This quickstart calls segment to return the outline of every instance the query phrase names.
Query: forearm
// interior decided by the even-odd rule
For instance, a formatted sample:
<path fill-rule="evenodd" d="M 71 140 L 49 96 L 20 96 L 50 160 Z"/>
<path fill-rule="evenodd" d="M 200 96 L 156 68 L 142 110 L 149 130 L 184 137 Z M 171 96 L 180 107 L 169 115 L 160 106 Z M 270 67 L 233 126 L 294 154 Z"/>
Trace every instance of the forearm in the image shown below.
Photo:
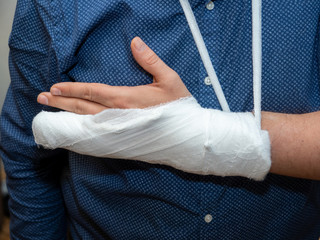
<path fill-rule="evenodd" d="M 320 112 L 317 112 L 305 114 L 286 114 L 267 112 L 262 112 L 262 129 L 269 131 L 271 146 L 271 154 L 272 164 L 270 172 L 276 174 L 301 178 L 320 180 Z"/>

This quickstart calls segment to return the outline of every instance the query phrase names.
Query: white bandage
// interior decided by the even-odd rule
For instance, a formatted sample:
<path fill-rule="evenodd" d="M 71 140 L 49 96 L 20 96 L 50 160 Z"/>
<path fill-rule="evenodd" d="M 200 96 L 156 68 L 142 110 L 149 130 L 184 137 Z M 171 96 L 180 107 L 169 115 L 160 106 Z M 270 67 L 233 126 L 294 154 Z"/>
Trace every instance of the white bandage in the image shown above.
<path fill-rule="evenodd" d="M 259 130 L 251 113 L 228 113 L 216 110 L 201 108 L 195 99 L 191 97 L 146 109 L 109 109 L 95 115 L 79 115 L 67 112 L 52 113 L 48 112 L 41 112 L 35 118 L 32 126 L 36 143 L 50 149 L 63 148 L 82 154 L 100 157 L 115 158 L 138 160 L 156 164 L 164 164 L 187 172 L 205 175 L 209 174 L 221 176 L 242 176 L 261 181 L 269 171 L 271 163 L 268 132 Z"/>

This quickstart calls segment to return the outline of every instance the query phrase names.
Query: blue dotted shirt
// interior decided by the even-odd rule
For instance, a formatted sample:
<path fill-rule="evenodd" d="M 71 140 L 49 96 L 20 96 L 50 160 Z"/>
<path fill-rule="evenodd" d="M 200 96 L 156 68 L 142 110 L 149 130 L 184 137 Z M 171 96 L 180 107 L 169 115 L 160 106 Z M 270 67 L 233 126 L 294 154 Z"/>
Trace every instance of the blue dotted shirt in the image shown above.
<path fill-rule="evenodd" d="M 11 50 L 9 61 L 12 82 L 9 88 L 1 118 L 1 152 L 8 178 L 10 201 L 12 239 L 52 240 L 66 238 L 67 226 L 74 239 L 282 239 L 318 239 L 320 235 L 320 182 L 291 178 L 269 174 L 263 183 L 239 177 L 229 177 L 201 176 L 185 173 L 166 166 L 152 165 L 135 161 L 94 158 L 60 150 L 51 151 L 40 148 L 34 143 L 31 127 L 32 118 L 42 109 L 51 110 L 36 103 L 37 94 L 48 90 L 52 84 L 63 81 L 92 82 L 133 86 L 152 82 L 152 77 L 135 62 L 130 51 L 130 42 L 133 37 L 139 36 L 172 68 L 179 74 L 190 91 L 203 107 L 221 109 L 211 86 L 204 84 L 206 73 L 178 0 L 101 0 L 97 1 L 85 0 L 18 0 L 12 33 L 9 42 Z M 264 0 L 263 5 L 263 52 L 262 109 L 268 111 L 292 113 L 304 113 L 320 110 L 319 62 L 320 52 L 319 34 L 320 0 Z M 207 0 L 190 0 L 194 12 L 225 95 L 232 111 L 253 111 L 252 82 L 251 35 L 251 0 L 215 0 L 213 10 L 206 9 Z"/>

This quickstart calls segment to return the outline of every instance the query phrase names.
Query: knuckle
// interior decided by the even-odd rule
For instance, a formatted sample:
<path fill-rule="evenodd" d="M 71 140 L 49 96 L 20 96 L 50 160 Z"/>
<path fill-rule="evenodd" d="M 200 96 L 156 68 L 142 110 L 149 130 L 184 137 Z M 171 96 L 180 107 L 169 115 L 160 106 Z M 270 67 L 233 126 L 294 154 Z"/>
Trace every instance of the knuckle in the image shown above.
<path fill-rule="evenodd" d="M 73 92 L 72 90 L 73 90 L 71 86 L 66 86 L 63 90 L 62 88 L 63 95 L 66 96 L 72 96 Z"/>
<path fill-rule="evenodd" d="M 114 103 L 114 107 L 122 109 L 126 109 L 131 108 L 131 101 L 130 101 L 128 96 L 123 92 L 120 96 L 116 97 L 113 102 Z"/>
<path fill-rule="evenodd" d="M 153 54 L 148 55 L 145 60 L 146 64 L 151 65 L 152 65 L 156 64 L 159 60 L 160 59 L 156 54 L 152 53 Z"/>
<path fill-rule="evenodd" d="M 121 86 L 121 91 L 118 92 L 120 93 L 114 96 L 114 97 L 109 100 L 111 100 L 110 104 L 111 103 L 113 108 L 127 109 L 132 107 L 132 101 L 130 100 L 132 97 L 129 91 L 130 87 L 123 86 L 122 88 Z"/>
<path fill-rule="evenodd" d="M 48 102 L 48 106 L 55 107 L 59 107 L 59 100 L 58 102 L 59 98 L 58 97 L 50 95 L 46 95 Z"/>
<path fill-rule="evenodd" d="M 130 105 L 128 100 L 124 98 L 119 98 L 117 99 L 116 99 L 114 103 L 116 105 L 114 106 L 121 109 L 125 109 L 130 108 Z"/>
<path fill-rule="evenodd" d="M 179 75 L 174 71 L 173 70 L 169 72 L 168 75 L 168 79 L 178 81 L 176 80 L 181 80 Z"/>
<path fill-rule="evenodd" d="M 85 113 L 84 112 L 84 108 L 83 104 L 79 101 L 76 101 L 74 105 L 73 112 L 79 114 Z"/>
<path fill-rule="evenodd" d="M 88 85 L 84 87 L 83 90 L 83 95 L 84 99 L 86 99 L 92 101 L 93 99 L 93 94 L 92 87 L 89 85 Z"/>

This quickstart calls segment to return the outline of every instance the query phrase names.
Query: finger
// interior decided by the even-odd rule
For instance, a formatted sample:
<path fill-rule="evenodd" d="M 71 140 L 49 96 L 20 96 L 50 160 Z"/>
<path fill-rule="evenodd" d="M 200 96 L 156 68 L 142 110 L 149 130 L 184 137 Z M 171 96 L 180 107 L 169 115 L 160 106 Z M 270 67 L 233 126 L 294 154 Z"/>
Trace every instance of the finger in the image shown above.
<path fill-rule="evenodd" d="M 169 67 L 150 49 L 139 37 L 136 37 L 132 40 L 131 45 L 131 49 L 134 57 L 140 66 L 146 70 L 148 72 L 153 75 L 156 80 L 159 81 L 167 79 L 172 75 L 177 75 L 177 73 Z"/>
<path fill-rule="evenodd" d="M 127 87 L 110 86 L 110 85 L 95 83 L 91 83 L 69 82 L 65 82 L 63 83 L 59 83 L 52 86 L 50 90 L 50 93 L 55 96 L 59 96 L 77 98 L 86 100 L 101 104 L 107 107 L 113 107 L 111 108 L 118 107 L 114 104 L 115 100 L 116 102 L 115 97 L 119 98 L 121 96 L 125 95 Z"/>
<path fill-rule="evenodd" d="M 95 114 L 107 109 L 107 107 L 97 103 L 82 99 L 75 98 L 69 97 L 57 96 L 53 96 L 50 92 L 40 93 L 37 99 L 38 103 L 49 106 L 57 108 L 71 112 L 79 114 Z"/>
<path fill-rule="evenodd" d="M 73 97 L 78 98 L 85 99 L 91 101 L 99 101 L 99 99 L 101 99 L 106 98 L 105 93 L 108 89 L 109 85 L 96 83 L 92 83 L 70 82 L 64 82 L 62 83 L 55 84 L 50 88 L 50 93 L 55 96 Z"/>
<path fill-rule="evenodd" d="M 141 108 L 150 106 L 156 104 L 158 99 L 155 95 L 158 95 L 160 90 L 156 88 L 151 85 L 145 85 L 132 87 L 124 86 L 113 86 L 102 84 L 92 83 L 66 82 L 53 85 L 51 89 L 50 88 L 50 93 L 55 96 L 61 96 L 71 98 L 76 98 L 91 101 L 105 106 L 109 108 Z M 141 98 L 142 95 L 145 98 Z"/>

